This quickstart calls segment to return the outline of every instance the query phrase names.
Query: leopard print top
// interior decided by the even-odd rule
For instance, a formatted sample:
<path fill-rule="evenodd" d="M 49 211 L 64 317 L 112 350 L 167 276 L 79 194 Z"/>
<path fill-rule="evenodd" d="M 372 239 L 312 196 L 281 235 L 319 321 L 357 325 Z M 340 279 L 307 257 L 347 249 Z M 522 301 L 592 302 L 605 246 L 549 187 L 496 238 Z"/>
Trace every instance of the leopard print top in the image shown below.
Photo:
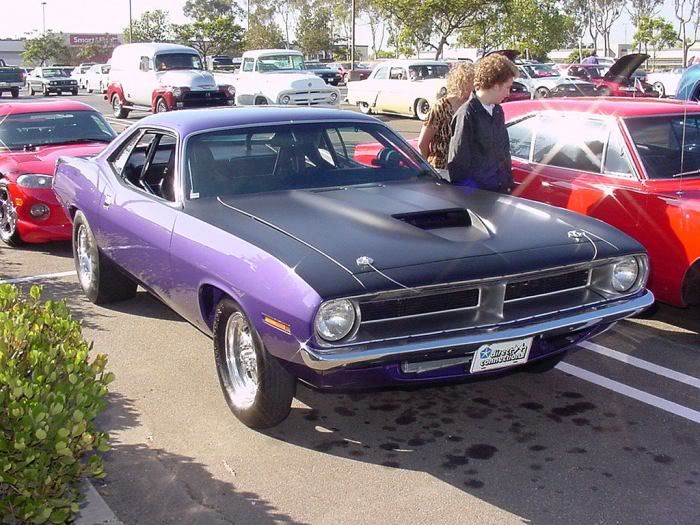
<path fill-rule="evenodd" d="M 446 169 L 451 133 L 450 126 L 454 111 L 447 97 L 443 97 L 436 102 L 431 109 L 427 119 L 423 125 L 435 128 L 435 134 L 429 146 L 429 154 L 427 160 L 434 167 L 440 169 Z"/>

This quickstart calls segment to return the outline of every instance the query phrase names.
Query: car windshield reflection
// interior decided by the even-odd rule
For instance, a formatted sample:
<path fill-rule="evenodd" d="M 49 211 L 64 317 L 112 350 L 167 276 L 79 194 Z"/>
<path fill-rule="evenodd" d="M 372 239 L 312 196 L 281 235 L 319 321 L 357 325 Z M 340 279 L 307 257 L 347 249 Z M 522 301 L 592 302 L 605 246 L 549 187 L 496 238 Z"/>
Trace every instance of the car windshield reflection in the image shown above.
<path fill-rule="evenodd" d="M 326 123 L 262 127 L 244 130 L 224 130 L 197 135 L 187 140 L 185 153 L 187 173 L 188 193 L 191 198 L 257 193 L 302 189 L 316 189 L 409 180 L 437 176 L 417 152 L 391 131 L 380 125 L 368 123 L 356 124 L 331 124 Z"/>

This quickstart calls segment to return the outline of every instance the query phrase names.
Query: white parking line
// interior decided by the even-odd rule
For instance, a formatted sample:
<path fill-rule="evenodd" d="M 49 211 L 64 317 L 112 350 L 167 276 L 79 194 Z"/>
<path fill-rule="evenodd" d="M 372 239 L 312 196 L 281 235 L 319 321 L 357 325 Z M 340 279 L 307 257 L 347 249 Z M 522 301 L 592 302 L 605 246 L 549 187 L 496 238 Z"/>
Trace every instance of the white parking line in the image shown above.
<path fill-rule="evenodd" d="M 0 279 L 0 284 L 12 284 L 28 282 L 37 281 L 47 279 L 52 279 L 70 276 L 77 274 L 75 270 L 71 271 L 38 275 L 26 277 L 5 279 Z"/>
<path fill-rule="evenodd" d="M 562 371 L 578 378 L 592 383 L 647 404 L 697 423 L 700 423 L 700 412 L 629 386 L 570 364 L 563 362 L 557 365 L 556 368 Z"/>
<path fill-rule="evenodd" d="M 612 358 L 633 366 L 668 378 L 691 386 L 700 389 L 700 379 L 670 369 L 659 365 L 654 364 L 618 351 L 613 350 L 598 344 L 586 341 L 579 344 L 581 347 L 604 356 Z"/>

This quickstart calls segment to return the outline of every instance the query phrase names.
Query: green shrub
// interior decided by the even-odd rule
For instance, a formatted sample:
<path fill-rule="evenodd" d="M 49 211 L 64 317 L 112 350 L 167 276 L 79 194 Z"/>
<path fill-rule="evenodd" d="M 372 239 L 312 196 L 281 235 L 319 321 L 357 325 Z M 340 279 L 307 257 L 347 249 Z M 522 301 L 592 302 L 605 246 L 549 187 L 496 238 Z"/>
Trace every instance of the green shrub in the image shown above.
<path fill-rule="evenodd" d="M 107 434 L 96 430 L 93 419 L 106 407 L 107 385 L 114 375 L 105 372 L 106 356 L 99 355 L 89 363 L 90 346 L 82 338 L 79 324 L 72 319 L 64 302 L 40 301 L 41 289 L 33 286 L 28 297 L 23 297 L 15 286 L 0 285 L 0 517 L 4 523 L 63 523 L 74 518 L 80 498 L 79 483 L 83 476 L 104 477 L 102 458 L 93 452 L 109 450 Z"/>

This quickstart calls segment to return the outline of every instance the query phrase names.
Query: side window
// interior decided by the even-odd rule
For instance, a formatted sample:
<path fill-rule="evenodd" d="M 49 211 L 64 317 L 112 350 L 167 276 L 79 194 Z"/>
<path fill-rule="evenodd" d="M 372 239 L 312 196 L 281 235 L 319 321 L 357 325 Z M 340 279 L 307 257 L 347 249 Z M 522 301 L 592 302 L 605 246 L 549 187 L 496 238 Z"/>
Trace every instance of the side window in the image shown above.
<path fill-rule="evenodd" d="M 404 68 L 402 67 L 392 67 L 390 71 L 389 78 L 393 80 L 401 80 L 406 78 L 405 75 Z"/>
<path fill-rule="evenodd" d="M 149 71 L 151 69 L 150 66 L 150 58 L 146 56 L 142 56 L 140 59 L 140 63 L 139 67 L 140 71 L 145 72 Z"/>
<path fill-rule="evenodd" d="M 246 72 L 250 72 L 254 70 L 254 59 L 250 58 L 245 58 L 243 61 L 242 67 L 242 71 Z"/>
<path fill-rule="evenodd" d="M 117 174 L 123 176 L 124 167 L 137 141 L 140 136 L 140 132 L 136 132 L 130 139 L 128 139 L 116 153 L 112 155 L 109 162 Z"/>
<path fill-rule="evenodd" d="M 528 76 L 526 72 L 522 67 L 518 67 L 519 77 L 520 78 L 528 79 Z"/>
<path fill-rule="evenodd" d="M 540 119 L 535 141 L 533 158 L 534 162 L 558 167 L 590 172 L 600 173 L 604 141 L 607 136 L 607 126 L 601 121 L 574 118 L 570 116 L 547 116 Z"/>
<path fill-rule="evenodd" d="M 155 132 L 145 132 L 138 140 L 132 149 L 127 159 L 121 172 L 121 177 L 133 185 L 142 189 L 141 176 L 148 157 L 150 148 L 156 137 Z"/>
<path fill-rule="evenodd" d="M 508 126 L 508 130 L 511 156 L 522 159 L 529 160 L 534 127 L 537 119 L 532 116 Z"/>
<path fill-rule="evenodd" d="M 611 132 L 606 153 L 604 170 L 606 173 L 630 175 L 632 174 L 627 156 L 626 148 L 624 142 L 616 131 Z"/>
<path fill-rule="evenodd" d="M 386 79 L 388 78 L 388 74 L 389 68 L 387 67 L 381 67 L 377 72 L 374 77 L 374 79 Z"/>

